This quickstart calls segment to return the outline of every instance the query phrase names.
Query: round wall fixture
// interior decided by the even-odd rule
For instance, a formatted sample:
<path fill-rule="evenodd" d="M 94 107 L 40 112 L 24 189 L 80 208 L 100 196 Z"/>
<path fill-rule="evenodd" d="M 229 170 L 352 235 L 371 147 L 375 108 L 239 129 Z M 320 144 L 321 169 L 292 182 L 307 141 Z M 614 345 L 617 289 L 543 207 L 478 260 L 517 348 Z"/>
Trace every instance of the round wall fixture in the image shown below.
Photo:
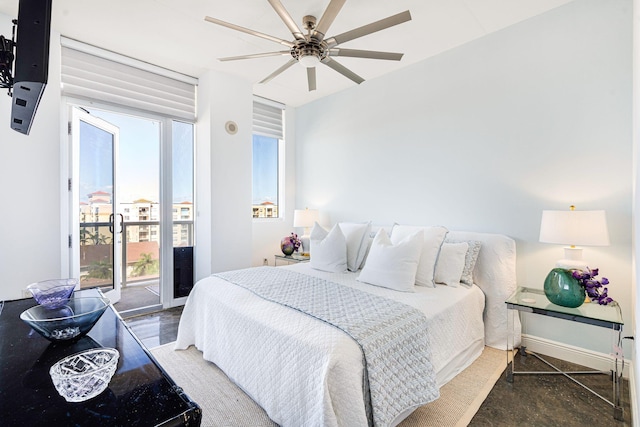
<path fill-rule="evenodd" d="M 225 124 L 225 129 L 228 134 L 233 135 L 237 133 L 238 129 L 238 127 L 236 123 L 232 121 L 227 121 Z"/>

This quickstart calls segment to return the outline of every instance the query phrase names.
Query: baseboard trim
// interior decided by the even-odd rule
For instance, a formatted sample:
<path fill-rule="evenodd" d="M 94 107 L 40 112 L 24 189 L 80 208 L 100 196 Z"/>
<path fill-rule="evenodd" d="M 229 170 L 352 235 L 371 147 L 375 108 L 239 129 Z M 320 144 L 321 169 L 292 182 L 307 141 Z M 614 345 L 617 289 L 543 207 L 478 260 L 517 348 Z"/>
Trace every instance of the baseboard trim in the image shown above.
<path fill-rule="evenodd" d="M 531 335 L 522 334 L 522 345 L 534 352 L 574 363 L 594 369 L 606 371 L 613 369 L 613 359 L 610 355 L 581 348 Z M 629 373 L 631 364 L 630 360 L 625 358 L 623 373 L 623 378 L 629 378 Z"/>

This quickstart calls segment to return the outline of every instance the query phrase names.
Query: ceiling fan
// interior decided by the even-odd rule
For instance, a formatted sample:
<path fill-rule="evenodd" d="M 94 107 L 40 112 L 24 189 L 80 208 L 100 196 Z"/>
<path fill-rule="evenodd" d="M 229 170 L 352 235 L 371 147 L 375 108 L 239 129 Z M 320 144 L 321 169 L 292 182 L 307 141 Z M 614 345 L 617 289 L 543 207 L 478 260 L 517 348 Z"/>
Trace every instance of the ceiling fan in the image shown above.
<path fill-rule="evenodd" d="M 316 90 L 316 71 L 315 66 L 320 63 L 324 64 L 358 84 L 362 83 L 364 79 L 337 62 L 333 57 L 351 57 L 399 61 L 404 54 L 400 53 L 338 48 L 338 45 L 355 39 L 411 20 L 411 16 L 408 10 L 329 38 L 325 38 L 326 33 L 347 0 L 331 0 L 319 21 L 313 16 L 308 15 L 303 18 L 304 28 L 308 34 L 303 33 L 279 0 L 268 0 L 271 5 L 294 36 L 294 41 L 289 41 L 207 16 L 206 21 L 278 43 L 290 49 L 288 50 L 230 57 L 219 58 L 220 61 L 227 61 L 258 58 L 274 56 L 291 56 L 290 60 L 259 83 L 267 83 L 296 63 L 302 64 L 307 69 L 308 91 Z"/>

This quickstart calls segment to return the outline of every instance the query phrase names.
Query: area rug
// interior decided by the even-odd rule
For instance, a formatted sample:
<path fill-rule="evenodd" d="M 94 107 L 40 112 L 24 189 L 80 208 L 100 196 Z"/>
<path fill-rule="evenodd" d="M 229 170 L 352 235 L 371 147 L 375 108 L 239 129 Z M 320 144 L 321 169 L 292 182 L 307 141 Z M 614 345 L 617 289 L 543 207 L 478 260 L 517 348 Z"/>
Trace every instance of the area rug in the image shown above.
<path fill-rule="evenodd" d="M 227 377 L 215 364 L 205 361 L 202 357 L 202 353 L 192 346 L 183 351 L 173 351 L 174 342 L 150 350 L 152 354 L 174 380 L 203 410 L 202 427 L 224 426 L 228 427 L 253 426 L 251 427 L 276 426 L 269 418 L 262 408 L 258 405 Z M 419 408 L 399 425 L 403 427 L 454 426 L 467 426 L 506 367 L 506 353 L 486 346 L 480 357 L 470 366 L 441 388 L 439 400 Z"/>

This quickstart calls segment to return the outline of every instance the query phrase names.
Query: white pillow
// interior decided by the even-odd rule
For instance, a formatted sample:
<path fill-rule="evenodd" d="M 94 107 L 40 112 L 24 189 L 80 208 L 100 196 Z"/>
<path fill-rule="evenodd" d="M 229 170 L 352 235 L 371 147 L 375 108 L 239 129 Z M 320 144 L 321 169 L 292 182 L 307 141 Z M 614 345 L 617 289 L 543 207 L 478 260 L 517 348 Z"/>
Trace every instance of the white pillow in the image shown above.
<path fill-rule="evenodd" d="M 324 229 L 316 222 L 310 234 L 310 243 L 311 251 L 310 264 L 312 268 L 324 271 L 333 272 L 343 272 L 347 270 L 347 246 L 345 237 L 340 228 L 337 224 L 328 232 Z"/>
<path fill-rule="evenodd" d="M 473 271 L 475 267 L 479 254 L 481 247 L 481 242 L 474 240 L 465 241 L 469 246 L 465 259 L 465 264 L 461 278 L 460 282 L 467 287 L 471 287 L 474 282 L 473 275 Z M 460 241 L 451 240 L 450 242 L 448 239 L 444 243 L 460 243 Z"/>
<path fill-rule="evenodd" d="M 442 245 L 435 269 L 435 275 L 434 279 L 436 283 L 443 284 L 453 287 L 458 287 L 465 267 L 465 260 L 469 247 L 468 243 L 464 242 L 458 243 L 448 243 L 446 242 Z"/>
<path fill-rule="evenodd" d="M 400 291 L 409 292 L 414 292 L 415 278 L 424 238 L 424 230 L 419 230 L 393 245 L 384 229 L 380 229 L 373 240 L 365 265 L 357 279 L 359 281 Z"/>
<path fill-rule="evenodd" d="M 421 257 L 416 275 L 416 285 L 423 286 L 435 287 L 434 278 L 436 261 L 442 244 L 448 231 L 446 228 L 440 226 L 426 227 L 414 226 L 396 225 L 393 230 L 391 237 L 391 242 L 395 244 L 418 230 L 424 230 L 424 239 Z"/>
<path fill-rule="evenodd" d="M 379 230 L 384 228 L 386 231 L 389 237 L 392 233 L 393 227 L 398 224 L 394 223 L 388 226 L 372 225 L 368 235 L 365 236 L 364 247 L 364 255 L 361 264 L 359 268 L 363 268 L 365 264 L 371 245 L 375 236 Z"/>
<path fill-rule="evenodd" d="M 345 237 L 347 246 L 347 264 L 348 270 L 354 272 L 359 269 L 365 256 L 367 249 L 367 244 L 366 239 L 371 231 L 371 222 L 365 223 L 353 223 L 341 222 L 339 225 L 341 230 Z"/>

